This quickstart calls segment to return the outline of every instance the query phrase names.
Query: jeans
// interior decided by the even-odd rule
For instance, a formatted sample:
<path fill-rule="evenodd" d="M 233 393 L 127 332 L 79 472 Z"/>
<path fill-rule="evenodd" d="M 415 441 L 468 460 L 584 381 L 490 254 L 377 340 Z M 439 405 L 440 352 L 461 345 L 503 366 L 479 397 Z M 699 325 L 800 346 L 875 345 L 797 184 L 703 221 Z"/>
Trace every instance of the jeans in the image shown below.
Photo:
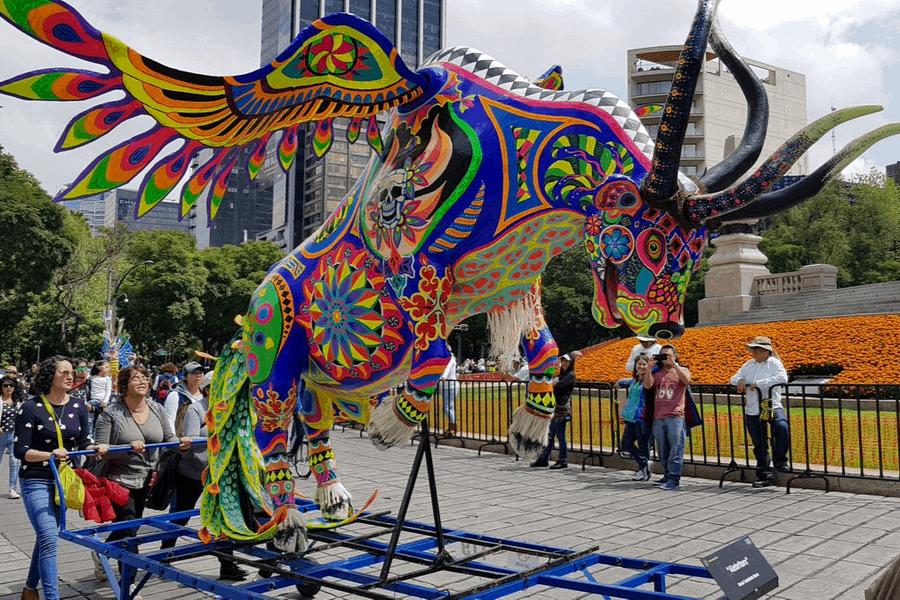
<path fill-rule="evenodd" d="M 9 490 L 14 491 L 18 485 L 20 462 L 13 454 L 14 432 L 7 432 L 0 435 L 0 465 L 5 451 L 8 451 L 10 459 L 9 462 Z"/>
<path fill-rule="evenodd" d="M 554 440 L 558 440 L 559 444 L 559 452 L 557 462 L 563 464 L 567 464 L 567 445 L 566 441 L 567 427 L 567 421 L 563 419 L 552 418 L 550 423 L 548 435 L 549 442 L 540 455 L 540 460 L 547 461 L 554 448 Z"/>
<path fill-rule="evenodd" d="M 30 589 L 37 589 L 39 583 L 43 585 L 44 600 L 59 600 L 57 555 L 59 519 L 59 509 L 54 500 L 55 483 L 51 480 L 32 478 L 26 478 L 21 481 L 22 496 L 26 513 L 36 533 L 36 538 L 25 586 Z"/>
<path fill-rule="evenodd" d="M 452 424 L 456 422 L 455 404 L 457 393 L 455 382 L 451 382 L 441 381 L 439 384 L 442 394 L 443 413 L 446 418 L 448 423 Z"/>
<path fill-rule="evenodd" d="M 652 426 L 653 435 L 656 443 L 659 460 L 664 472 L 664 478 L 677 484 L 680 482 L 686 438 L 684 418 L 670 415 L 663 418 L 654 420 Z"/>
<path fill-rule="evenodd" d="M 628 452 L 637 463 L 639 470 L 645 469 L 649 461 L 649 444 L 652 434 L 651 428 L 641 421 L 631 423 L 626 421 L 624 425 L 624 430 L 621 441 L 620 446 L 621 451 Z"/>
<path fill-rule="evenodd" d="M 773 418 L 769 423 L 761 422 L 758 415 L 744 415 L 745 427 L 751 440 L 755 457 L 757 462 L 756 475 L 759 480 L 767 479 L 772 473 L 769 469 L 768 430 L 770 425 L 773 441 L 774 464 L 779 465 L 787 462 L 787 453 L 789 446 L 789 426 L 784 409 L 775 407 L 773 411 Z"/>

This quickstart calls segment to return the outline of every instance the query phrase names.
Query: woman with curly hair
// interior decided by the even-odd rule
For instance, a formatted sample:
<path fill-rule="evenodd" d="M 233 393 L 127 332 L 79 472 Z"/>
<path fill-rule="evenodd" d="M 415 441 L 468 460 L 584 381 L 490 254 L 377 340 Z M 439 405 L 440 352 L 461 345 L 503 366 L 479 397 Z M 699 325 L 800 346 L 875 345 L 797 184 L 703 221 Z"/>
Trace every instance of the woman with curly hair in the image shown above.
<path fill-rule="evenodd" d="M 20 466 L 19 461 L 15 458 L 13 445 L 14 439 L 15 416 L 18 411 L 18 407 L 24 399 L 25 394 L 24 388 L 15 376 L 6 375 L 0 381 L 0 390 L 2 390 L 2 404 L 0 404 L 0 464 L 8 450 L 9 455 L 9 499 L 16 499 L 20 498 L 17 488 L 18 484 L 18 471 Z"/>
<path fill-rule="evenodd" d="M 49 462 L 53 457 L 65 462 L 69 451 L 95 449 L 102 455 L 109 449 L 106 445 L 94 445 L 89 435 L 87 408 L 83 401 L 71 399 L 68 392 L 73 386 L 73 365 L 65 358 L 54 356 L 42 362 L 34 380 L 35 396 L 22 404 L 16 416 L 14 451 L 16 457 L 21 461 L 20 477 L 23 500 L 28 517 L 37 535 L 29 569 L 22 595 L 22 600 L 40 600 L 36 585 L 42 584 L 45 600 L 59 600 L 57 556 L 59 509 L 54 499 L 54 481 Z M 58 442 L 61 436 L 63 445 Z"/>
<path fill-rule="evenodd" d="M 130 452 L 116 454 L 110 458 L 109 467 L 106 477 L 129 490 L 129 500 L 122 506 L 114 506 L 116 517 L 113 522 L 128 521 L 142 517 L 149 490 L 150 479 L 158 458 L 158 450 L 146 451 L 146 445 L 180 441 L 182 450 L 190 448 L 191 437 L 177 438 L 162 408 L 158 403 L 149 401 L 150 381 L 149 373 L 144 366 L 133 365 L 121 370 L 116 377 L 120 398 L 99 415 L 96 427 L 96 439 L 103 444 L 132 446 Z M 131 528 L 114 530 L 107 539 L 107 543 L 137 535 L 138 526 Z"/>

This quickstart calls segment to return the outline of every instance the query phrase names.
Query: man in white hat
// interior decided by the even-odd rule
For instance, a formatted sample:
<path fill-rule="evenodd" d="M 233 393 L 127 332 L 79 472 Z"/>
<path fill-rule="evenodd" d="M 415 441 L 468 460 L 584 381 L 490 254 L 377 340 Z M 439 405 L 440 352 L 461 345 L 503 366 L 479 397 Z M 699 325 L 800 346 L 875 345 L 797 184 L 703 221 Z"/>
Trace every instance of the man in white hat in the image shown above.
<path fill-rule="evenodd" d="M 769 468 L 768 433 L 768 425 L 772 427 L 774 468 L 780 472 L 788 472 L 790 468 L 787 459 L 789 444 L 789 426 L 782 403 L 782 390 L 780 385 L 788 382 L 787 373 L 768 337 L 758 336 L 745 346 L 754 357 L 745 363 L 731 379 L 731 384 L 736 386 L 739 393 L 744 394 L 744 423 L 751 440 L 757 464 L 756 472 L 757 480 L 753 483 L 753 487 L 766 487 L 774 484 L 773 475 Z"/>
<path fill-rule="evenodd" d="M 652 362 L 652 356 L 661 353 L 661 346 L 654 337 L 648 336 L 638 335 L 637 339 L 639 343 L 634 346 L 628 359 L 625 368 L 629 373 L 633 372 L 636 359 L 642 354 L 646 355 Z"/>

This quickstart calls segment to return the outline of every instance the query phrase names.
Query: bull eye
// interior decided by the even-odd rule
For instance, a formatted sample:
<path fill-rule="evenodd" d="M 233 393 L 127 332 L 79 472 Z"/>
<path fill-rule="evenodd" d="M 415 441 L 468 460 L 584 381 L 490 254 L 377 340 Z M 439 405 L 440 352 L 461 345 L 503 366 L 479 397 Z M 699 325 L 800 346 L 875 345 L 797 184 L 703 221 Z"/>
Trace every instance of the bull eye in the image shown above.
<path fill-rule="evenodd" d="M 634 193 L 630 192 L 625 192 L 620 198 L 618 202 L 618 207 L 621 209 L 629 208 L 635 206 L 638 201 L 637 197 Z"/>

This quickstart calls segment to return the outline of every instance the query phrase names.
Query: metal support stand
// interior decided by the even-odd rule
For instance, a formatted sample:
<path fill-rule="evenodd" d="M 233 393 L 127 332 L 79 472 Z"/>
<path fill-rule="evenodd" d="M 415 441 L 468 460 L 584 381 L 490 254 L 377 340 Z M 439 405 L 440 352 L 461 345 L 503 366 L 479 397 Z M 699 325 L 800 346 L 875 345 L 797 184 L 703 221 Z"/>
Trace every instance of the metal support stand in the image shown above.
<path fill-rule="evenodd" d="M 430 433 L 427 415 L 421 423 L 420 440 L 397 516 L 397 521 L 391 537 L 380 575 L 381 583 L 387 581 L 403 527 L 423 458 L 425 459 L 430 494 L 433 513 L 438 552 L 435 564 L 453 561 L 446 551 L 437 492 L 433 461 L 430 445 Z"/>

